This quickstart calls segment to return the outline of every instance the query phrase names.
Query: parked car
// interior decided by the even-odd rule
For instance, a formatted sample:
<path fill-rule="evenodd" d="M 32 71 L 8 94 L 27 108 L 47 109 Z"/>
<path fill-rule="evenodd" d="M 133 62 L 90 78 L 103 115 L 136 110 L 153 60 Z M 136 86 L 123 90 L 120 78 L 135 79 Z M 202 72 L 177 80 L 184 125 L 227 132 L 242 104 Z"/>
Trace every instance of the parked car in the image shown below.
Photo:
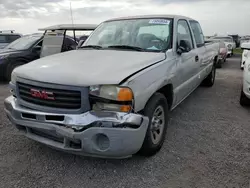
<path fill-rule="evenodd" d="M 240 98 L 240 104 L 243 106 L 249 106 L 250 104 L 250 58 L 246 58 L 246 60 L 244 64 L 243 77 L 243 81 L 241 93 Z M 250 49 L 250 43 L 243 43 L 241 46 L 242 49 L 249 51 Z"/>
<path fill-rule="evenodd" d="M 33 35 L 27 35 L 20 38 L 14 41 L 8 45 L 3 49 L 0 50 L 0 75 L 6 80 L 10 81 L 11 77 L 11 74 L 14 69 L 19 66 L 27 63 L 37 59 L 40 57 L 40 53 L 42 45 L 42 41 L 43 35 L 41 34 L 37 34 Z"/>
<path fill-rule="evenodd" d="M 212 87 L 214 83 L 216 70 L 215 66 L 218 60 L 219 43 L 205 44 L 202 29 L 197 21 L 183 16 L 161 15 L 138 16 L 112 19 L 100 24 L 88 38 L 85 43 L 76 50 L 45 57 L 17 68 L 13 72 L 10 84 L 12 95 L 5 100 L 5 112 L 13 124 L 26 136 L 31 139 L 63 151 L 81 155 L 108 158 L 124 158 L 129 157 L 138 152 L 146 156 L 153 155 L 159 151 L 164 142 L 168 124 L 169 113 L 200 85 Z"/>
<path fill-rule="evenodd" d="M 219 46 L 220 50 L 219 48 L 219 60 L 217 66 L 219 68 L 221 68 L 223 63 L 225 63 L 227 58 L 228 50 L 226 45 L 225 42 L 221 41 L 220 40 Z"/>
<path fill-rule="evenodd" d="M 23 35 L 16 33 L 15 34 L 13 30 L 9 31 L 0 31 L 0 49 L 4 48 L 6 46 L 10 43 L 19 38 Z"/>
<path fill-rule="evenodd" d="M 227 54 L 229 54 L 226 56 L 231 57 L 233 55 L 233 51 L 236 47 L 236 44 L 231 36 L 217 36 L 212 39 L 216 41 L 221 41 L 225 42 L 226 45 L 228 50 Z"/>
<path fill-rule="evenodd" d="M 28 63 L 39 58 L 58 53 L 73 50 L 75 50 L 78 45 L 78 41 L 76 38 L 69 36 L 64 33 L 69 30 L 73 30 L 73 34 L 77 30 L 94 30 L 96 27 L 96 25 L 92 25 L 76 24 L 74 26 L 63 24 L 65 25 L 53 26 L 42 29 L 40 29 L 44 31 L 44 34 L 38 34 L 26 35 L 16 40 L 0 51 L 0 72 L 4 80 L 10 81 L 12 71 L 17 67 Z"/>
<path fill-rule="evenodd" d="M 245 63 L 249 56 L 248 54 L 249 50 L 243 47 L 246 45 L 248 45 L 248 43 L 243 43 L 242 42 L 241 47 L 243 51 L 241 59 L 241 68 L 243 71 Z"/>

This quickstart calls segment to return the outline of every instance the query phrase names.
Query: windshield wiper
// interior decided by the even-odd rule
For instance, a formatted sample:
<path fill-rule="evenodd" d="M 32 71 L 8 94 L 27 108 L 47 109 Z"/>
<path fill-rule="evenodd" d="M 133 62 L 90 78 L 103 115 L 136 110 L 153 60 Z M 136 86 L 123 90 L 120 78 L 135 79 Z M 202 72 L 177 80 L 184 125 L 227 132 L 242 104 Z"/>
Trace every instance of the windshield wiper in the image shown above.
<path fill-rule="evenodd" d="M 128 49 L 138 51 L 147 51 L 144 49 L 139 47 L 126 45 L 111 45 L 113 46 L 108 46 L 108 48 L 113 48 L 124 49 Z"/>
<path fill-rule="evenodd" d="M 100 49 L 102 49 L 102 46 L 96 45 L 85 45 L 87 46 L 83 46 L 79 47 L 79 49 L 86 48 Z"/>

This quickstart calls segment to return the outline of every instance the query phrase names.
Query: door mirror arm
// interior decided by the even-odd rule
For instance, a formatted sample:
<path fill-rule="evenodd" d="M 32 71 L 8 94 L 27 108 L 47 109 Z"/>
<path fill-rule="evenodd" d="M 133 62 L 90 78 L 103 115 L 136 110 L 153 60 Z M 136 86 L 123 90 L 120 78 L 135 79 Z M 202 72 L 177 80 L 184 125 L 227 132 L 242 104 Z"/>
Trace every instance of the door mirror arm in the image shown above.
<path fill-rule="evenodd" d="M 177 50 L 177 54 L 180 55 L 186 50 L 182 47 L 178 47 Z"/>
<path fill-rule="evenodd" d="M 181 55 L 183 53 L 191 51 L 190 50 L 190 46 L 189 42 L 185 40 L 181 40 L 179 45 L 178 46 L 177 50 L 177 54 Z"/>

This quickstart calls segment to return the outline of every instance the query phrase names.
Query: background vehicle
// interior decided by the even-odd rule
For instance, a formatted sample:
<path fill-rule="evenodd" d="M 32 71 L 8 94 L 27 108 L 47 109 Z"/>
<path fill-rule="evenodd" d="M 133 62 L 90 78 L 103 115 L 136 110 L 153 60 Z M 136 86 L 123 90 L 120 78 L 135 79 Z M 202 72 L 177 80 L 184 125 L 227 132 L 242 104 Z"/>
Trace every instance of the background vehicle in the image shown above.
<path fill-rule="evenodd" d="M 233 51 L 236 47 L 236 46 L 235 42 L 234 42 L 232 37 L 230 36 L 217 36 L 213 38 L 213 40 L 218 41 L 222 41 L 226 44 L 228 51 L 227 53 L 229 58 L 230 57 L 233 55 Z"/>
<path fill-rule="evenodd" d="M 39 34 L 27 35 L 23 37 L 18 39 L 10 44 L 1 51 L 0 52 L 0 70 L 1 74 L 5 80 L 10 81 L 12 71 L 18 66 L 23 65 L 39 58 L 58 53 L 73 50 L 77 47 L 79 39 L 73 36 L 66 35 L 66 32 L 70 30 L 73 34 L 77 31 L 91 31 L 95 29 L 97 25 L 83 25 L 85 24 L 71 26 L 64 24 L 65 25 L 53 26 L 43 29 L 45 30 L 44 34 Z"/>
<path fill-rule="evenodd" d="M 119 18 L 106 21 L 99 25 L 82 46 L 75 50 L 42 58 L 20 67 L 14 70 L 10 84 L 13 96 L 8 97 L 5 101 L 5 111 L 10 120 L 29 138 L 67 152 L 83 155 L 110 158 L 126 158 L 138 152 L 146 156 L 153 155 L 159 151 L 164 141 L 167 129 L 169 113 L 200 85 L 211 87 L 214 83 L 216 70 L 215 66 L 218 60 L 219 43 L 205 44 L 202 30 L 198 22 L 190 18 L 181 16 L 163 15 L 140 16 Z"/>
<path fill-rule="evenodd" d="M 23 35 L 16 33 L 15 34 L 13 30 L 8 31 L 8 30 L 6 31 L 0 31 L 0 49 L 1 49 L 8 45 L 8 44 L 21 37 Z"/>
<path fill-rule="evenodd" d="M 250 44 L 250 42 L 246 42 L 248 43 L 243 43 L 242 42 L 241 47 L 243 51 L 241 59 L 241 69 L 243 70 L 244 69 L 244 65 L 246 61 L 247 60 L 249 55 L 248 54 L 249 50 L 246 48 L 244 47 L 249 44 Z"/>
<path fill-rule="evenodd" d="M 27 35 L 20 38 L 14 41 L 8 45 L 3 49 L 0 50 L 0 74 L 4 79 L 8 81 L 10 80 L 12 71 L 17 67 L 37 59 L 40 57 L 40 51 L 41 51 L 43 35 L 41 34 L 36 34 L 34 35 Z"/>
<path fill-rule="evenodd" d="M 221 41 L 219 43 L 219 49 L 220 47 L 219 52 L 219 60 L 217 66 L 219 68 L 221 68 L 223 63 L 227 62 L 226 61 L 227 56 L 228 52 L 228 50 L 226 46 L 225 42 Z"/>
<path fill-rule="evenodd" d="M 42 48 L 40 57 L 43 57 L 54 54 L 67 51 L 74 50 L 77 48 L 79 42 L 83 43 L 86 39 L 86 33 L 89 34 L 98 26 L 94 24 L 73 24 L 75 25 L 69 24 L 60 24 L 62 25 L 58 25 L 47 27 L 48 28 L 39 29 L 40 31 L 44 31 L 44 40 Z M 77 34 L 75 34 L 80 32 L 82 32 L 82 36 L 79 36 L 79 38 L 77 38 Z M 80 37 L 82 41 L 79 40 Z"/>
<path fill-rule="evenodd" d="M 249 106 L 250 104 L 250 58 L 247 58 L 244 65 L 243 76 L 243 84 L 240 97 L 240 104 L 243 106 Z M 242 49 L 247 50 L 249 51 L 250 49 L 250 43 L 243 43 L 241 46 Z"/>
<path fill-rule="evenodd" d="M 235 42 L 236 46 L 235 48 L 241 47 L 240 46 L 240 41 L 241 37 L 237 34 L 233 34 L 235 35 L 228 35 L 232 37 L 234 42 Z"/>

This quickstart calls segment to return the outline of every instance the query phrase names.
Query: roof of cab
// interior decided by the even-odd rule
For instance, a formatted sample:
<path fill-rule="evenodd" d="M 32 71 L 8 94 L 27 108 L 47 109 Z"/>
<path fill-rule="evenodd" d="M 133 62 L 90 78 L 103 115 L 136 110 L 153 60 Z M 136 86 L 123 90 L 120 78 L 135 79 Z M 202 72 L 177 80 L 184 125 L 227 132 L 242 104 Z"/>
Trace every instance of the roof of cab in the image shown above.
<path fill-rule="evenodd" d="M 39 31 L 52 30 L 93 30 L 99 25 L 95 24 L 62 24 L 60 25 L 56 25 L 44 28 L 39 29 Z"/>
<path fill-rule="evenodd" d="M 28 34 L 21 36 L 24 37 L 42 37 L 43 35 L 43 33 L 31 33 L 33 34 Z"/>
<path fill-rule="evenodd" d="M 17 35 L 22 36 L 22 34 L 14 32 L 16 31 L 14 30 L 0 30 L 0 35 Z"/>
<path fill-rule="evenodd" d="M 179 15 L 168 15 L 160 14 L 158 15 L 139 15 L 135 16 L 121 17 L 110 19 L 105 21 L 105 22 L 114 21 L 122 20 L 135 19 L 147 19 L 162 18 L 180 19 L 193 20 L 194 20 L 194 19 L 187 17 Z"/>

